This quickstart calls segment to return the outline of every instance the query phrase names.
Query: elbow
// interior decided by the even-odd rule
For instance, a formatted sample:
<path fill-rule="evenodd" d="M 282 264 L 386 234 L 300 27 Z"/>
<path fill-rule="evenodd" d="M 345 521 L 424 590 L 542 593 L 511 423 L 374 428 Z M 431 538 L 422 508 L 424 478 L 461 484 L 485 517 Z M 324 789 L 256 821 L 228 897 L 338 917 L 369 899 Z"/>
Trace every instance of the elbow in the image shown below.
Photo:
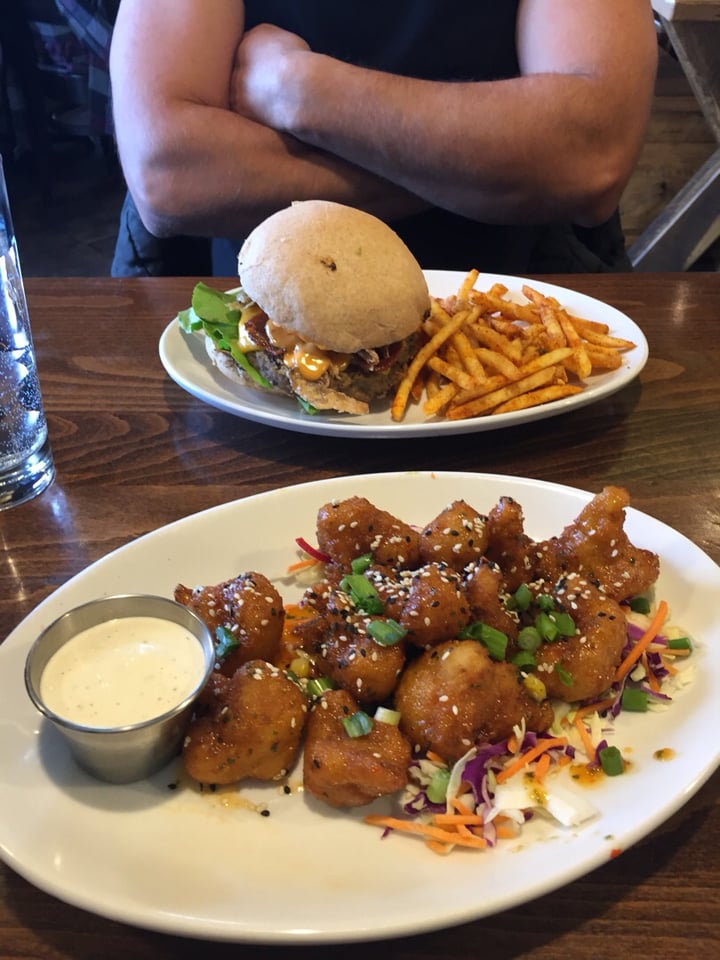
<path fill-rule="evenodd" d="M 158 150 L 141 149 L 137 143 L 128 145 L 119 138 L 118 142 L 120 159 L 124 177 L 141 221 L 150 234 L 159 238 L 164 238 L 193 233 L 191 220 L 187 208 L 187 190 L 181 182 L 181 171 L 176 163 Z"/>
<path fill-rule="evenodd" d="M 589 228 L 603 224 L 616 212 L 625 189 L 634 169 L 635 158 L 629 160 L 625 157 L 611 157 L 607 155 L 597 160 L 593 166 L 585 168 L 585 174 L 576 186 L 577 191 L 568 211 L 569 218 L 580 226 Z"/>
<path fill-rule="evenodd" d="M 176 192 L 164 183 L 165 178 L 161 177 L 144 176 L 135 178 L 132 184 L 128 179 L 128 185 L 141 220 L 148 232 L 157 238 L 167 238 L 191 232 L 179 204 Z"/>

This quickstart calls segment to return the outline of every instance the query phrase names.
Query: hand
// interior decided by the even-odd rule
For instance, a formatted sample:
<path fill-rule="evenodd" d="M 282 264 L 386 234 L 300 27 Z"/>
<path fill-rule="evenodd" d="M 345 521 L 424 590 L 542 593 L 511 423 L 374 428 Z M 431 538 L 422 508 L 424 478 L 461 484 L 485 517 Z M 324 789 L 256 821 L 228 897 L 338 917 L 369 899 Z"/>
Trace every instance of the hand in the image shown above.
<path fill-rule="evenodd" d="M 230 107 L 234 112 L 280 131 L 287 130 L 287 111 L 293 100 L 293 62 L 297 62 L 297 57 L 305 55 L 311 51 L 303 39 L 292 33 L 269 24 L 261 24 L 245 33 L 237 49 L 230 84 Z"/>

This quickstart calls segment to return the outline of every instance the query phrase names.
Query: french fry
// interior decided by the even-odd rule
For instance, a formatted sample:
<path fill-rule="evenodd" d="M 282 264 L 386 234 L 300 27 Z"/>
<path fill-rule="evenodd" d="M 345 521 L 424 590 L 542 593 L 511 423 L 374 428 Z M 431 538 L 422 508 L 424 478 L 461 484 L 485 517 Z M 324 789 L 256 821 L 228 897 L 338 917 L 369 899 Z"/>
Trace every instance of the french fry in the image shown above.
<path fill-rule="evenodd" d="M 476 288 L 480 273 L 473 269 L 467 273 L 457 293 L 441 299 L 432 297 L 430 312 L 422 327 L 425 337 L 395 393 L 390 412 L 394 421 L 402 420 L 409 402 L 422 403 L 424 416 L 442 416 L 451 421 L 486 415 L 494 416 L 527 409 L 579 394 L 591 374 L 620 368 L 624 352 L 636 346 L 631 341 L 611 335 L 607 324 L 576 316 L 553 298 L 524 283 L 521 291 L 527 301 L 523 303 L 500 282 L 484 291 Z"/>
<path fill-rule="evenodd" d="M 494 409 L 494 415 L 526 409 L 577 394 L 582 392 L 583 387 L 579 385 L 567 384 L 557 384 L 530 391 L 500 405 Z"/>
<path fill-rule="evenodd" d="M 496 374 L 485 379 L 482 383 L 478 383 L 472 390 L 458 391 L 454 399 L 454 404 L 459 406 L 484 396 L 508 384 L 507 378 L 501 374 Z"/>
<path fill-rule="evenodd" d="M 449 383 L 437 390 L 435 394 L 424 403 L 423 411 L 426 416 L 430 416 L 435 415 L 443 409 L 453 398 L 457 392 L 457 386 L 453 383 Z"/>
<path fill-rule="evenodd" d="M 393 420 L 398 421 L 402 419 L 415 381 L 426 362 L 436 353 L 440 346 L 448 340 L 464 323 L 467 315 L 467 311 L 462 311 L 457 314 L 430 339 L 418 352 L 413 359 L 397 390 L 391 406 L 391 415 Z"/>
<path fill-rule="evenodd" d="M 548 346 L 552 349 L 560 348 L 566 346 L 567 342 L 562 329 L 558 316 L 558 311 L 555 306 L 547 303 L 540 304 L 540 316 L 546 332 Z"/>
<path fill-rule="evenodd" d="M 479 271 L 476 269 L 472 269 L 467 274 L 462 284 L 458 293 L 458 299 L 461 301 L 470 301 L 470 294 L 475 285 L 479 276 Z"/>
<path fill-rule="evenodd" d="M 584 380 L 592 373 L 592 364 L 584 344 L 565 311 L 560 311 L 557 317 L 568 345 L 573 348 L 573 355 L 565 364 L 580 380 Z"/>
<path fill-rule="evenodd" d="M 471 390 L 475 382 L 473 377 L 469 374 L 460 366 L 446 361 L 435 355 L 428 360 L 428 366 L 437 373 L 443 375 L 446 379 L 460 387 Z"/>
<path fill-rule="evenodd" d="M 520 375 L 523 376 L 548 367 L 553 367 L 559 364 L 564 364 L 571 358 L 573 351 L 573 347 L 561 347 L 542 354 L 525 364 L 520 369 Z"/>
<path fill-rule="evenodd" d="M 481 322 L 474 322 L 470 328 L 478 343 L 492 350 L 505 356 L 514 362 L 518 360 L 521 353 L 521 348 L 517 345 L 515 341 L 508 338 L 491 327 L 485 325 Z"/>
<path fill-rule="evenodd" d="M 569 319 L 578 332 L 582 335 L 587 331 L 595 331 L 596 333 L 609 334 L 609 327 L 607 324 L 590 320 L 585 318 L 581 318 L 569 313 Z"/>
<path fill-rule="evenodd" d="M 520 373 L 518 366 L 510 359 L 497 351 L 488 348 L 478 347 L 475 352 L 481 363 L 501 373 L 509 380 L 519 379 Z"/>
<path fill-rule="evenodd" d="M 612 370 L 619 369 L 622 365 L 622 355 L 608 348 L 591 345 L 587 345 L 586 350 L 591 361 L 593 369 L 602 370 Z"/>
<path fill-rule="evenodd" d="M 625 350 L 630 349 L 636 345 L 631 341 L 596 332 L 590 329 L 586 329 L 583 334 L 584 338 L 590 343 L 594 345 L 611 348 L 617 350 Z"/>
<path fill-rule="evenodd" d="M 486 376 L 484 368 L 482 364 L 474 351 L 473 346 L 467 334 L 461 331 L 454 334 L 452 340 L 453 344 L 456 348 L 464 366 L 468 373 L 477 381 L 482 381 Z"/>
<path fill-rule="evenodd" d="M 451 407 L 447 413 L 447 418 L 451 420 L 458 420 L 476 416 L 531 390 L 544 385 L 552 381 L 555 375 L 555 370 L 551 367 L 536 372 L 490 392 L 484 396 L 463 405 Z"/>

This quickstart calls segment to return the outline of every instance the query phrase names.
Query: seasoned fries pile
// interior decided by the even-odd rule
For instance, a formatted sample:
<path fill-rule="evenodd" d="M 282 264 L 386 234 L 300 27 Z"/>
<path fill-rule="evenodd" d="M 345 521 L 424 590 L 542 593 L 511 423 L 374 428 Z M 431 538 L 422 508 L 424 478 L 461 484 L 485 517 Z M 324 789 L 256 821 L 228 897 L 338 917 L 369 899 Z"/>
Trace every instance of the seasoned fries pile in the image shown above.
<path fill-rule="evenodd" d="M 622 353 L 636 346 L 634 342 L 609 335 L 608 325 L 571 315 L 555 298 L 543 295 L 526 284 L 521 288 L 527 302 L 520 305 L 509 298 L 506 286 L 497 283 L 485 292 L 474 289 L 480 273 L 476 269 L 469 272 L 456 295 L 443 299 L 431 299 L 431 311 L 422 328 L 427 339 L 418 351 L 397 390 L 391 406 L 392 420 L 401 421 L 410 402 L 421 402 L 424 393 L 423 413 L 427 416 L 442 416 L 452 421 L 490 414 L 500 414 L 521 410 L 580 393 L 591 373 L 618 369 L 622 364 Z"/>

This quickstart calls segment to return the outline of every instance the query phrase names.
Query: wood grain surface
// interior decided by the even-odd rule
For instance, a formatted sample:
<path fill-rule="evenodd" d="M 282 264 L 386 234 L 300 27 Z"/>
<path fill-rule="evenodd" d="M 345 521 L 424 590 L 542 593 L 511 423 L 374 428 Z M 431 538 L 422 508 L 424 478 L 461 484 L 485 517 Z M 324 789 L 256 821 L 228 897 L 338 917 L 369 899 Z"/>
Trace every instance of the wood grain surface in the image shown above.
<path fill-rule="evenodd" d="M 718 562 L 720 544 L 720 274 L 580 276 L 545 278 L 596 297 L 627 313 L 647 334 L 651 357 L 639 378 L 615 395 L 565 415 L 507 429 L 453 437 L 363 441 L 300 434 L 267 427 L 220 412 L 189 396 L 167 377 L 158 357 L 158 339 L 170 319 L 189 302 L 193 279 L 31 279 L 25 282 L 58 479 L 34 501 L 0 514 L 0 641 L 45 597 L 93 561 L 142 534 L 197 511 L 266 490 L 321 478 L 404 469 L 464 470 L 532 477 L 596 491 L 609 482 L 629 488 L 634 506 L 679 530 Z M 640 954 L 671 960 L 718 955 L 720 948 L 720 780 L 717 773 L 670 822 L 615 860 L 551 895 L 494 917 L 441 932 L 369 945 L 285 948 L 198 942 L 134 929 L 73 908 L 34 888 L 5 865 L 0 865 L 0 960 L 86 960 L 218 958 L 359 958 L 371 953 L 380 960 L 440 960 L 446 958 L 573 960 Z"/>

